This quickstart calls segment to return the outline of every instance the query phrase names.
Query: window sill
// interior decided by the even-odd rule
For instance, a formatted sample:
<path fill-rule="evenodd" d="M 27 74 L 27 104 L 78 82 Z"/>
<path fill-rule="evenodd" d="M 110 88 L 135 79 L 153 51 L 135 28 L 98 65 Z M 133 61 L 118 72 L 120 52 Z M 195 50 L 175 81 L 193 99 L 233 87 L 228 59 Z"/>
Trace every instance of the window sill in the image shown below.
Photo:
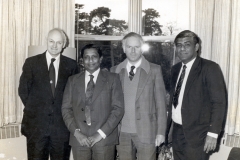
<path fill-rule="evenodd" d="M 123 37 L 124 36 L 117 36 L 101 35 L 87 35 L 75 34 L 75 40 L 92 41 L 121 41 Z M 145 42 L 146 41 L 163 42 L 173 42 L 175 37 L 175 35 L 171 36 L 142 36 Z"/>

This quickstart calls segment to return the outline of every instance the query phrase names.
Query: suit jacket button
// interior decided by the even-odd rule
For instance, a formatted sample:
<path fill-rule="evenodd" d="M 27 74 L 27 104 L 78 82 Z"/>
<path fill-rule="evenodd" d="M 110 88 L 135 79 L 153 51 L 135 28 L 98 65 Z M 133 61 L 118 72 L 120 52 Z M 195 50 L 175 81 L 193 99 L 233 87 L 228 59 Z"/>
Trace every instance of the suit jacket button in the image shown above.
<path fill-rule="evenodd" d="M 52 104 L 54 104 L 54 101 L 52 101 Z"/>
<path fill-rule="evenodd" d="M 84 108 L 80 109 L 83 111 L 84 111 Z"/>
<path fill-rule="evenodd" d="M 86 120 L 82 121 L 85 123 L 86 123 Z"/>

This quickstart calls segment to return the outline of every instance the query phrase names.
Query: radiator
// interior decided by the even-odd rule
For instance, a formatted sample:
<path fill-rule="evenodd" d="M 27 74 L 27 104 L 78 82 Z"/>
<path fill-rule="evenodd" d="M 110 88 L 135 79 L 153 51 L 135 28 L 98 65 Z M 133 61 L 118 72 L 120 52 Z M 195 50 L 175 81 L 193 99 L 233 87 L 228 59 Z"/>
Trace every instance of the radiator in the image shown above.
<path fill-rule="evenodd" d="M 240 135 L 239 134 L 229 135 L 225 134 L 223 142 L 224 145 L 230 147 L 240 147 Z"/>
<path fill-rule="evenodd" d="M 1 127 L 0 128 L 0 139 L 14 138 L 19 137 L 21 136 L 20 129 L 20 124 L 8 124 L 8 125 Z"/>

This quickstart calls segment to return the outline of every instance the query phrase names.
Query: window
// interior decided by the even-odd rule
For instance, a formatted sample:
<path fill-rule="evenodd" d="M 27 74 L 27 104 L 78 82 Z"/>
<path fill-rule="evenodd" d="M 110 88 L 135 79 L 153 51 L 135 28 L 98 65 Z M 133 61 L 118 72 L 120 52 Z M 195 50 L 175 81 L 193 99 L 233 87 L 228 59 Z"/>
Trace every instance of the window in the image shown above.
<path fill-rule="evenodd" d="M 181 31 L 187 29 L 189 29 L 189 0 L 142 0 L 143 22 L 143 35 L 150 36 L 148 35 L 154 36 L 152 35 L 161 36 L 168 36 L 175 35 Z"/>
<path fill-rule="evenodd" d="M 80 56 L 80 49 L 87 44 L 92 43 L 99 45 L 103 52 L 103 61 L 100 68 L 110 69 L 113 66 L 118 64 L 124 60 L 127 56 L 123 53 L 121 40 L 128 31 L 134 31 L 142 34 L 145 41 L 149 48 L 149 50 L 143 54 L 147 60 L 153 63 L 161 65 L 166 88 L 167 92 L 169 89 L 170 67 L 178 61 L 175 57 L 173 41 L 177 33 L 181 31 L 189 28 L 189 14 L 188 10 L 189 6 L 189 0 L 106 0 L 90 1 L 76 0 L 76 16 L 75 45 Z M 82 62 L 79 56 L 79 64 L 80 70 L 83 70 Z"/>
<path fill-rule="evenodd" d="M 90 1 L 76 0 L 75 7 L 75 34 L 88 35 L 111 35 L 118 36 L 123 35 L 127 32 L 128 26 L 127 22 L 128 14 L 128 0 L 106 0 Z"/>

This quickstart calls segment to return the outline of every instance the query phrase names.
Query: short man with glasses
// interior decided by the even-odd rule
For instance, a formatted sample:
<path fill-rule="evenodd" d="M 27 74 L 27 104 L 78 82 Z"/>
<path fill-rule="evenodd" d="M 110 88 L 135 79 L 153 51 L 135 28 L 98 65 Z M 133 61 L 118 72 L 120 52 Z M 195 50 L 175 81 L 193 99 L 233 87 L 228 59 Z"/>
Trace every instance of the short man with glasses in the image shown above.
<path fill-rule="evenodd" d="M 103 59 L 101 50 L 98 46 L 91 44 L 87 44 L 81 51 L 81 55 L 85 69 L 85 72 L 70 77 L 65 89 L 62 108 L 62 115 L 67 127 L 71 133 L 70 138 L 70 144 L 72 148 L 74 160 L 114 160 L 115 156 L 115 146 L 118 142 L 118 125 L 124 114 L 124 107 L 123 94 L 120 80 L 117 74 L 106 71 L 100 69 L 100 65 Z"/>
<path fill-rule="evenodd" d="M 42 54 L 27 58 L 23 66 L 23 71 L 20 80 L 19 88 L 18 89 L 20 98 L 25 106 L 21 128 L 21 132 L 27 139 L 27 151 L 29 160 L 34 160 L 39 159 L 44 160 L 48 160 L 50 154 L 51 160 L 68 160 L 70 156 L 69 136 L 69 132 L 64 123 L 62 118 L 61 109 L 63 93 L 66 84 L 69 76 L 76 74 L 78 72 L 76 60 L 75 61 L 60 54 L 65 46 L 67 38 L 64 32 L 60 28 L 55 28 L 49 31 L 47 39 L 47 51 Z"/>
<path fill-rule="evenodd" d="M 173 131 L 172 136 L 174 160 L 207 160 L 209 155 L 207 153 L 216 149 L 217 139 L 222 129 L 227 105 L 227 96 L 224 79 L 219 65 L 214 62 L 199 57 L 198 53 L 200 48 L 200 39 L 193 31 L 186 30 L 179 33 L 174 40 L 177 55 L 181 61 L 172 67 L 171 76 L 171 104 L 169 108 L 168 124 L 169 128 L 172 120 L 173 122 Z"/>
<path fill-rule="evenodd" d="M 121 122 L 119 142 L 117 149 L 120 160 L 135 160 L 137 155 L 137 160 L 156 160 L 156 146 L 159 146 L 165 139 L 166 119 L 166 104 L 165 99 L 166 95 L 165 91 L 165 87 L 162 74 L 161 67 L 158 65 L 150 63 L 146 60 L 142 54 L 142 47 L 144 43 L 142 37 L 138 34 L 132 32 L 123 37 L 122 44 L 123 50 L 127 57 L 123 62 L 118 65 L 111 68 L 111 71 L 119 74 L 124 94 L 125 113 Z"/>

